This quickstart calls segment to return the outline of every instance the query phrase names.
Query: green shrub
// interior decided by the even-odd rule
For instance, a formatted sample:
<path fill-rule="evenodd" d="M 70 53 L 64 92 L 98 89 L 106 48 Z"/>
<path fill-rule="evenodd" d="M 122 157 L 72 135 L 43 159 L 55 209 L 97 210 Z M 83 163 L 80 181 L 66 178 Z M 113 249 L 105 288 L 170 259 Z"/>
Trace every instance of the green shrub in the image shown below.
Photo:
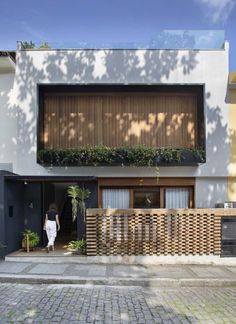
<path fill-rule="evenodd" d="M 0 244 L 0 251 L 5 249 L 6 247 L 1 241 Z"/>
<path fill-rule="evenodd" d="M 79 252 L 83 254 L 87 253 L 86 252 L 86 241 L 83 239 L 79 240 L 70 241 L 68 245 L 68 249 L 73 252 Z"/>
<path fill-rule="evenodd" d="M 196 159 L 196 163 L 200 163 L 205 162 L 205 151 L 203 147 L 195 148 L 180 148 L 176 149 L 172 148 L 163 148 L 147 147 L 143 145 L 135 145 L 137 146 L 117 147 L 95 146 L 80 147 L 76 149 L 47 149 L 38 151 L 38 161 L 42 164 L 54 166 L 97 166 L 116 165 L 139 166 L 146 166 L 148 167 L 166 164 L 178 164 L 182 162 L 184 163 L 187 155 L 190 155 Z"/>
<path fill-rule="evenodd" d="M 28 229 L 26 229 L 23 233 L 23 242 L 26 247 L 27 241 L 27 234 L 29 238 L 29 246 L 30 248 L 34 247 L 39 244 L 40 240 L 40 239 L 39 235 L 35 232 L 32 231 Z"/>

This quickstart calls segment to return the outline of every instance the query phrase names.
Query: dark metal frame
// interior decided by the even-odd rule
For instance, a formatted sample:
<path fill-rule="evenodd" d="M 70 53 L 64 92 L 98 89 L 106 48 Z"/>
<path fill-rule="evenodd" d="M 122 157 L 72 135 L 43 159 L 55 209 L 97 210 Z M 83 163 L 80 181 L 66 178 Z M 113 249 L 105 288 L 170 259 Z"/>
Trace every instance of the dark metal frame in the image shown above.
<path fill-rule="evenodd" d="M 183 93 L 187 90 L 191 92 L 194 91 L 197 95 L 197 104 L 198 114 L 197 118 L 198 136 L 197 140 L 200 147 L 206 148 L 205 102 L 205 84 L 188 83 L 188 84 L 181 83 L 177 84 L 162 84 L 158 83 L 148 84 L 132 83 L 126 84 L 116 83 L 109 83 L 96 84 L 92 83 L 86 84 L 85 83 L 77 84 L 73 83 L 69 84 L 52 83 L 48 84 L 39 84 L 37 86 L 37 100 L 38 104 L 37 119 L 37 151 L 44 149 L 42 138 L 44 131 L 43 119 L 44 113 L 44 93 L 50 93 L 64 91 L 69 93 L 72 92 L 86 93 L 95 92 L 124 92 L 137 92 L 141 91 L 146 93 L 151 92 L 168 92 L 172 93 L 176 92 Z M 188 163 L 175 163 L 175 165 L 198 165 L 205 162 L 203 162 L 198 159 L 193 157 Z M 37 153 L 37 164 L 40 164 Z M 161 164 L 164 165 L 174 165 L 171 164 Z"/>

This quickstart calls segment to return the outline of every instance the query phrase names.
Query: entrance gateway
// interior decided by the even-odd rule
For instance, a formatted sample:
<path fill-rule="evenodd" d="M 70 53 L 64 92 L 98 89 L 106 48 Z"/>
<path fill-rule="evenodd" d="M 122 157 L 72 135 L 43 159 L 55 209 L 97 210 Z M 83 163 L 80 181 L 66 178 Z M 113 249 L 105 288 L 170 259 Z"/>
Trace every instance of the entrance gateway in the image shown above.
<path fill-rule="evenodd" d="M 57 204 L 60 218 L 61 229 L 58 233 L 56 241 L 56 248 L 66 244 L 72 240 L 81 239 L 85 237 L 85 226 L 83 216 L 78 212 L 77 220 L 72 223 L 71 206 L 70 200 L 67 196 L 67 187 L 72 184 L 75 184 L 89 189 L 91 193 L 90 197 L 86 201 L 86 207 L 91 208 L 98 208 L 97 180 L 96 177 L 70 176 L 24 176 L 13 174 L 8 172 L 0 175 L 1 181 L 1 189 L 0 204 L 2 207 L 0 211 L 0 219 L 5 231 L 0 231 L 0 241 L 6 246 L 4 254 L 8 254 L 21 248 L 22 233 L 26 228 L 38 233 L 40 237 L 40 245 L 45 246 L 47 242 L 46 233 L 43 229 L 45 215 L 50 203 L 54 202 Z"/>

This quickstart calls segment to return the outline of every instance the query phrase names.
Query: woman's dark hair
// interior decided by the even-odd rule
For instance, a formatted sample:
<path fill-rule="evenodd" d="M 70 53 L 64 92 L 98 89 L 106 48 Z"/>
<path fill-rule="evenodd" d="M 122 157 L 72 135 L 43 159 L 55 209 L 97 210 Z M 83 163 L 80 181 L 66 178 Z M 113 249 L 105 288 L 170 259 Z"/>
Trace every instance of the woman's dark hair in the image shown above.
<path fill-rule="evenodd" d="M 58 212 L 58 209 L 56 204 L 55 203 L 51 203 L 49 206 L 48 212 L 49 211 L 54 211 Z"/>

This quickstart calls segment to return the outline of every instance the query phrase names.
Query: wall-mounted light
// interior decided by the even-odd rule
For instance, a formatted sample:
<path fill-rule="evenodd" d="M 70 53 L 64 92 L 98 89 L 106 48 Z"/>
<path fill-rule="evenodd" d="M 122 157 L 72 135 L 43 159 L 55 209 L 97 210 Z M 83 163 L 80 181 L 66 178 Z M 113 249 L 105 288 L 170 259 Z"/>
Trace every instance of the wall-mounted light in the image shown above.
<path fill-rule="evenodd" d="M 25 185 L 29 184 L 28 183 L 25 179 L 24 184 Z"/>
<path fill-rule="evenodd" d="M 34 205 L 33 207 L 33 202 L 31 202 L 33 201 L 29 202 L 28 207 L 32 209 L 33 209 Z"/>

